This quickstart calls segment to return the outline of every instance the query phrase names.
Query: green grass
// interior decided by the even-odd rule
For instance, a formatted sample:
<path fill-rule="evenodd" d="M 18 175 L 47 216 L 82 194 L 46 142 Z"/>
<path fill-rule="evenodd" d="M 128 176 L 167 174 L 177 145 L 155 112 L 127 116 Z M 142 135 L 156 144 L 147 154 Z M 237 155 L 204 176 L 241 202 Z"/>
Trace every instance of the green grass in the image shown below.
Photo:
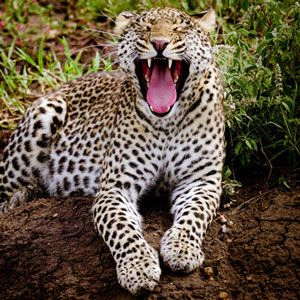
<path fill-rule="evenodd" d="M 98 51 L 88 66 L 84 66 L 80 61 L 82 52 L 79 51 L 76 55 L 73 55 L 65 38 L 59 40 L 63 48 L 64 58 L 62 63 L 57 57 L 55 52 L 44 53 L 44 39 L 41 39 L 38 48 L 36 57 L 29 54 L 24 50 L 15 46 L 15 42 L 6 50 L 0 49 L 0 56 L 2 69 L 0 71 L 3 79 L 0 83 L 0 97 L 2 110 L 6 110 L 9 115 L 13 116 L 13 118 L 4 119 L 0 121 L 0 127 L 14 129 L 19 118 L 15 117 L 17 115 L 21 116 L 25 111 L 27 106 L 32 98 L 35 98 L 49 90 L 55 88 L 64 82 L 72 80 L 81 76 L 85 73 L 97 72 L 100 69 L 101 59 Z M 107 59 L 105 62 L 105 69 L 111 69 L 111 65 Z M 37 88 L 32 90 L 31 87 L 38 86 Z"/>
<path fill-rule="evenodd" d="M 95 35 L 94 30 L 93 16 L 86 17 L 85 11 L 81 11 L 66 22 L 62 17 L 59 21 L 55 16 L 54 6 L 50 4 L 45 7 L 41 5 L 36 1 L 25 0 L 19 1 L 7 0 L 3 6 L 0 5 L 0 129 L 14 129 L 29 104 L 40 95 L 50 90 L 58 87 L 62 83 L 79 77 L 86 73 L 97 72 L 100 68 L 108 70 L 112 67 L 110 60 L 102 58 L 98 50 L 93 51 L 93 57 L 89 56 L 88 61 L 82 57 L 85 52 L 85 47 L 80 48 L 70 47 L 70 36 L 79 33 L 85 38 L 90 38 Z M 89 46 L 87 50 L 93 49 Z"/>
<path fill-rule="evenodd" d="M 215 48 L 215 56 L 223 70 L 226 87 L 226 96 L 224 104 L 227 120 L 227 164 L 231 170 L 240 170 L 248 166 L 272 167 L 280 161 L 294 166 L 300 159 L 300 106 L 299 102 L 300 94 L 299 88 L 300 76 L 300 2 L 290 1 L 235 0 L 219 1 L 212 0 L 209 4 L 214 7 L 218 15 L 218 30 L 212 37 Z M 104 19 L 100 16 L 106 16 L 108 21 L 124 10 L 134 10 L 139 11 L 158 6 L 172 6 L 194 13 L 207 8 L 207 1 L 121 1 L 114 0 L 106 1 L 100 0 L 76 1 L 67 7 L 62 5 L 60 14 L 55 4 L 41 5 L 38 1 L 22 0 L 6 0 L 4 5 L 0 7 L 0 128 L 13 129 L 29 103 L 39 95 L 58 86 L 63 82 L 103 68 L 110 69 L 113 65 L 106 55 L 96 50 L 87 60 L 86 49 L 93 49 L 92 45 L 76 48 L 72 37 L 81 34 L 86 38 L 92 38 L 94 35 L 104 37 L 100 31 L 109 29 L 108 24 L 104 29 L 94 30 Z"/>

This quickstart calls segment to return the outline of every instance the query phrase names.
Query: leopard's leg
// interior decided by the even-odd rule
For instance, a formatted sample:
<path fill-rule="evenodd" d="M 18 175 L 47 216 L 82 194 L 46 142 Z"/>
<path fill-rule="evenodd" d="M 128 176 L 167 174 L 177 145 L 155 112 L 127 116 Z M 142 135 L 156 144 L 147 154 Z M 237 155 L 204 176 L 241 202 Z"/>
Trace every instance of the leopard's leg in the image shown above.
<path fill-rule="evenodd" d="M 173 271 L 180 271 L 188 273 L 192 271 L 203 263 L 204 257 L 202 250 L 202 242 L 208 226 L 212 220 L 218 206 L 221 192 L 221 176 L 219 173 L 219 177 L 214 180 L 208 180 L 210 183 L 201 182 L 189 184 L 183 181 L 174 191 L 171 198 L 172 203 L 171 211 L 174 215 L 174 222 L 172 226 L 164 235 L 161 241 L 161 248 L 160 252 L 165 264 Z"/>
<path fill-rule="evenodd" d="M 0 165 L 0 212 L 4 212 L 22 202 L 30 200 L 35 193 L 40 191 L 45 192 L 43 185 L 43 177 L 47 169 L 51 145 L 59 130 L 66 121 L 67 111 L 67 104 L 59 95 L 50 99 L 46 97 L 44 97 L 34 102 L 27 112 L 15 131 L 11 135 L 9 142 L 4 151 L 3 160 Z"/>
<path fill-rule="evenodd" d="M 159 264 L 159 257 L 157 251 L 147 243 L 142 234 L 141 221 L 141 217 L 137 209 L 136 201 L 133 200 L 130 194 L 118 188 L 106 188 L 102 186 L 102 188 L 96 198 L 93 208 L 94 223 L 100 234 L 110 249 L 116 263 L 116 268 L 118 281 L 122 287 L 128 290 L 133 294 L 138 294 L 145 290 L 153 290 L 159 280 L 161 272 Z M 125 183 L 129 186 L 128 182 L 125 175 Z M 130 187 L 134 186 L 133 182 Z"/>

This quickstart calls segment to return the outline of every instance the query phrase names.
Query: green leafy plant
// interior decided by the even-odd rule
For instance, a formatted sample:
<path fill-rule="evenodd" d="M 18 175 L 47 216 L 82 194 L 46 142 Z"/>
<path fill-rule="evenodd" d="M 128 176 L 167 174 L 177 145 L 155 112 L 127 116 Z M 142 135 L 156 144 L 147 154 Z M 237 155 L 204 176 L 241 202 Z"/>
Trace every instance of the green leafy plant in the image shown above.
<path fill-rule="evenodd" d="M 223 53 L 227 58 L 226 65 L 221 61 L 225 69 L 226 92 L 225 107 L 227 116 L 228 134 L 228 153 L 231 165 L 237 164 L 242 167 L 262 163 L 271 164 L 280 157 L 293 163 L 300 159 L 300 121 L 299 116 L 300 110 L 299 99 L 300 59 L 298 54 L 300 50 L 300 37 L 299 24 L 300 6 L 298 2 L 256 1 L 253 5 L 248 4 L 247 11 L 242 11 L 242 15 L 238 23 L 228 27 L 228 32 L 223 37 L 225 43 L 233 46 L 234 51 L 230 53 Z M 217 55 L 222 55 L 222 51 Z"/>

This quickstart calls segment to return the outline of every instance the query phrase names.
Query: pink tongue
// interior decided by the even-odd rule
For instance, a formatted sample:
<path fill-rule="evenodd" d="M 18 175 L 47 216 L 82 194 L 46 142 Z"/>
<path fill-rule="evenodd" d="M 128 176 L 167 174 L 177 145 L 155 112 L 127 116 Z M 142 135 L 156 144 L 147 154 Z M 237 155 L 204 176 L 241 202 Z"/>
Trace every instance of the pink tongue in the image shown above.
<path fill-rule="evenodd" d="M 177 96 L 176 87 L 173 81 L 172 77 L 171 72 L 167 65 L 155 63 L 153 68 L 151 77 L 147 93 L 147 103 L 151 106 L 153 111 L 157 113 L 162 114 L 168 112 L 170 107 L 175 103 Z"/>

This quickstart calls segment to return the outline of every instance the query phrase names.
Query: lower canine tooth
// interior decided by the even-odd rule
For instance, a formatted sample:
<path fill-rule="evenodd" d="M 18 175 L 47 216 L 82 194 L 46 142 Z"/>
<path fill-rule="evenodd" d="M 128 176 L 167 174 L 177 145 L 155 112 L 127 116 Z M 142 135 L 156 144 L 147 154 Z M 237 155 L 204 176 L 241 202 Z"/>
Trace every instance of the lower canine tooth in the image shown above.
<path fill-rule="evenodd" d="M 152 106 L 150 106 L 150 110 L 153 111 L 154 111 Z"/>

